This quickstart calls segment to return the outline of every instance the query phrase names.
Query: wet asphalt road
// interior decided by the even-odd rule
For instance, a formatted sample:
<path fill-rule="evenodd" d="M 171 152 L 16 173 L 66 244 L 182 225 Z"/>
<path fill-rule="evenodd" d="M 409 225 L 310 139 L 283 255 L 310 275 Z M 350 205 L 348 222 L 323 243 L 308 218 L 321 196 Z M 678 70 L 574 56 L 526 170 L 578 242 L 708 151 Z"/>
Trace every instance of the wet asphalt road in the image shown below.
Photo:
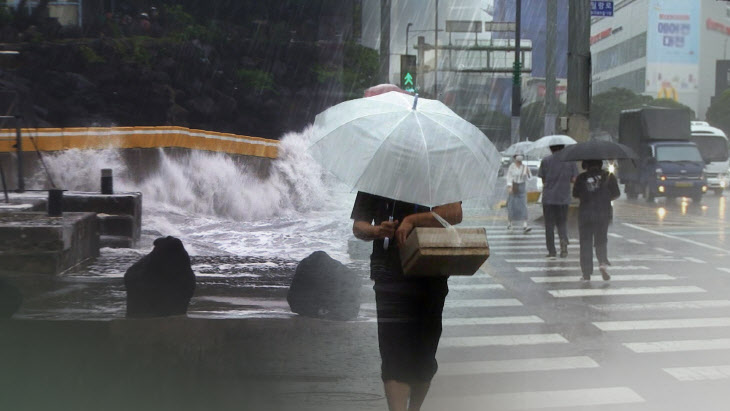
<path fill-rule="evenodd" d="M 577 227 L 571 226 L 568 258 L 545 259 L 544 231 L 537 222 L 529 234 L 506 230 L 505 209 L 490 216 L 466 216 L 463 225 L 486 226 L 492 255 L 481 272 L 472 277 L 452 278 L 444 316 L 444 333 L 438 353 L 440 367 L 424 410 L 502 410 L 535 409 L 621 410 L 728 410 L 730 401 L 730 233 L 726 197 L 708 194 L 700 205 L 679 199 L 673 202 L 618 199 L 615 203 L 615 220 L 609 231 L 610 282 L 603 282 L 597 269 L 589 283 L 581 283 L 578 259 Z M 530 205 L 530 217 L 542 215 L 537 205 Z"/>

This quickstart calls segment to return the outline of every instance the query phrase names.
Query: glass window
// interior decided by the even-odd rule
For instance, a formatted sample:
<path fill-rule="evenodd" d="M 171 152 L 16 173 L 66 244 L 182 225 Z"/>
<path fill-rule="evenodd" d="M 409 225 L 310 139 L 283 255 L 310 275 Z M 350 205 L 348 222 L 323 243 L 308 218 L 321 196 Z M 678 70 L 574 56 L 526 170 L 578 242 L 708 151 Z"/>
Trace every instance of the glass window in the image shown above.
<path fill-rule="evenodd" d="M 628 63 L 635 60 L 646 56 L 646 48 L 647 34 L 645 32 L 630 39 L 600 52 L 595 55 L 593 66 L 594 73 L 599 73 Z"/>
<path fill-rule="evenodd" d="M 656 148 L 657 156 L 656 154 L 657 161 L 682 161 L 705 162 L 696 147 L 689 145 L 668 145 L 666 146 L 660 146 Z"/>
<path fill-rule="evenodd" d="M 696 143 L 703 158 L 709 161 L 724 161 L 728 159 L 728 150 L 727 139 L 718 136 L 702 135 L 695 135 L 690 139 Z"/>

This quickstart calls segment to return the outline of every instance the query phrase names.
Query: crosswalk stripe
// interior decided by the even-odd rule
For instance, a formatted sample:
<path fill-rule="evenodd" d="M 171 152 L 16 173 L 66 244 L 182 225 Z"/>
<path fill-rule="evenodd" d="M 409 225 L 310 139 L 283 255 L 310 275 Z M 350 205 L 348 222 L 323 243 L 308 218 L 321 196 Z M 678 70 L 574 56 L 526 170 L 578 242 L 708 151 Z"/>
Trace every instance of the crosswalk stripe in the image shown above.
<path fill-rule="evenodd" d="M 552 266 L 550 267 L 516 267 L 517 270 L 521 272 L 533 272 L 552 271 L 556 271 L 581 270 L 580 266 Z M 611 266 L 609 270 L 613 271 L 640 270 L 648 270 L 650 267 L 642 266 Z"/>
<path fill-rule="evenodd" d="M 488 240 L 497 239 L 514 239 L 519 241 L 523 241 L 527 239 L 541 239 L 544 243 L 545 239 L 544 235 L 534 234 L 532 232 L 527 234 L 523 233 L 506 234 L 491 234 L 487 233 Z"/>
<path fill-rule="evenodd" d="M 489 245 L 516 245 L 514 246 L 521 245 L 540 245 L 544 247 L 545 242 L 544 238 L 542 239 L 521 239 L 517 240 L 503 239 L 494 239 L 488 238 Z M 573 243 L 577 245 L 578 244 L 577 240 L 573 240 Z"/>
<path fill-rule="evenodd" d="M 468 291 L 485 290 L 503 290 L 504 286 L 500 284 L 449 284 L 449 290 L 456 290 L 460 291 L 464 290 Z"/>
<path fill-rule="evenodd" d="M 615 233 L 607 233 L 608 236 L 615 238 L 623 238 L 623 236 Z"/>
<path fill-rule="evenodd" d="M 692 257 L 684 257 L 686 261 L 697 263 L 702 263 L 702 264 L 706 263 L 705 261 Z"/>
<path fill-rule="evenodd" d="M 520 372 L 549 371 L 594 368 L 600 367 L 597 363 L 589 357 L 583 356 L 576 356 L 572 357 L 533 358 L 525 359 L 482 361 L 476 361 L 453 363 L 439 363 L 438 376 L 445 376 L 474 375 Z"/>
<path fill-rule="evenodd" d="M 608 387 L 603 388 L 545 391 L 504 393 L 468 396 L 461 396 L 457 398 L 439 397 L 428 399 L 423 406 L 425 411 L 454 409 L 454 404 L 462 404 L 458 409 L 515 411 L 516 410 L 544 409 L 548 408 L 561 409 L 569 407 L 584 407 L 617 404 L 642 403 L 646 401 L 629 387 Z"/>
<path fill-rule="evenodd" d="M 611 277 L 611 281 L 654 281 L 675 280 L 675 277 L 663 274 L 649 274 L 645 275 L 614 275 Z M 560 277 L 530 277 L 531 280 L 536 283 L 556 283 L 577 282 L 581 282 L 580 278 L 573 276 L 562 276 Z"/>
<path fill-rule="evenodd" d="M 684 367 L 666 368 L 662 369 L 679 381 L 694 381 L 713 380 L 730 379 L 730 365 L 721 365 L 719 366 Z"/>
<path fill-rule="evenodd" d="M 663 248 L 655 247 L 655 250 L 665 253 L 669 254 L 673 254 L 674 252 L 670 250 L 665 249 Z"/>
<path fill-rule="evenodd" d="M 638 287 L 616 288 L 588 289 L 574 289 L 552 290 L 547 291 L 556 298 L 577 297 L 601 296 L 614 295 L 631 295 L 654 294 L 698 293 L 707 291 L 703 289 L 695 286 L 666 286 L 664 287 Z"/>
<path fill-rule="evenodd" d="M 517 335 L 476 336 L 460 337 L 442 337 L 438 347 L 443 348 L 457 348 L 474 347 L 497 346 L 532 345 L 560 343 L 569 343 L 561 334 L 519 334 Z"/>
<path fill-rule="evenodd" d="M 452 300 L 446 299 L 444 309 L 453 308 L 471 308 L 494 307 L 509 307 L 522 306 L 522 303 L 516 299 L 478 299 L 456 300 Z M 376 303 L 361 303 L 361 309 L 375 311 L 376 307 Z"/>
<path fill-rule="evenodd" d="M 718 267 L 717 269 L 724 272 L 729 273 L 730 273 L 730 268 L 722 268 Z"/>
<path fill-rule="evenodd" d="M 621 223 L 625 226 L 638 230 L 654 234 L 655 235 L 680 241 L 686 242 L 694 245 L 725 253 L 726 256 L 729 252 L 725 249 L 711 245 L 696 241 L 683 237 L 670 235 L 654 230 L 653 230 L 636 225 L 628 223 Z"/>
<path fill-rule="evenodd" d="M 458 318 L 451 318 L 443 319 L 442 324 L 446 326 L 484 325 L 501 325 L 524 324 L 544 323 L 544 320 L 537 316 L 502 316 L 500 317 L 480 317 Z"/>
<path fill-rule="evenodd" d="M 506 298 L 508 299 L 478 299 L 456 300 L 446 300 L 445 305 L 446 308 L 466 308 L 489 307 L 503 307 L 522 306 L 522 303 L 516 299 Z"/>
<path fill-rule="evenodd" d="M 674 352 L 695 351 L 726 350 L 730 349 L 730 339 L 725 338 L 723 339 L 689 340 L 667 341 L 646 342 L 628 343 L 623 343 L 624 346 L 637 353 L 659 353 Z"/>
<path fill-rule="evenodd" d="M 685 260 L 680 258 L 660 255 L 646 255 L 644 256 L 621 257 L 611 258 L 611 262 L 616 263 L 620 262 L 643 261 L 668 262 L 684 262 Z M 557 260 L 550 260 L 544 257 L 540 258 L 506 258 L 504 262 L 513 263 L 538 263 L 542 262 L 549 263 L 553 263 Z M 565 262 L 575 263 L 579 262 L 579 258 L 562 258 L 558 261 Z M 597 262 L 595 258 L 592 261 Z"/>
<path fill-rule="evenodd" d="M 627 239 L 627 243 L 628 242 L 635 244 L 642 245 L 647 244 L 644 242 L 639 240 L 633 239 Z"/>
<path fill-rule="evenodd" d="M 650 303 L 634 303 L 612 304 L 593 304 L 589 307 L 599 311 L 637 311 L 660 310 L 675 310 L 696 309 L 719 308 L 725 308 L 730 307 L 730 300 L 699 300 L 695 301 L 664 302 Z"/>
<path fill-rule="evenodd" d="M 492 246 L 490 243 L 490 249 L 495 250 L 514 250 L 537 249 L 545 249 L 545 244 L 523 245 L 504 245 Z M 576 244 L 568 245 L 568 248 L 576 248 L 580 247 Z"/>
<path fill-rule="evenodd" d="M 592 322 L 595 326 L 604 331 L 624 331 L 647 330 L 683 328 L 723 327 L 730 327 L 730 317 L 719 317 L 717 318 L 698 318 L 676 319 L 652 320 L 620 321 L 606 321 Z"/>

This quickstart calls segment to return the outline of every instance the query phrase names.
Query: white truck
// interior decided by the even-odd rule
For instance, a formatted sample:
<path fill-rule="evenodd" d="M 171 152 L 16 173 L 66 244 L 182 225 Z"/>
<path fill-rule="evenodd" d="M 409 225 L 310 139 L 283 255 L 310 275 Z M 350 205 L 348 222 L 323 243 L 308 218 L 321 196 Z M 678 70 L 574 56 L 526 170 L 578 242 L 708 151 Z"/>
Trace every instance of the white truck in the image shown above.
<path fill-rule="evenodd" d="M 713 191 L 720 196 L 730 183 L 730 162 L 728 138 L 722 130 L 711 126 L 707 122 L 699 121 L 693 121 L 691 124 L 691 139 L 698 147 L 702 156 L 706 163 L 704 169 L 704 173 L 707 180 L 708 188 Z"/>

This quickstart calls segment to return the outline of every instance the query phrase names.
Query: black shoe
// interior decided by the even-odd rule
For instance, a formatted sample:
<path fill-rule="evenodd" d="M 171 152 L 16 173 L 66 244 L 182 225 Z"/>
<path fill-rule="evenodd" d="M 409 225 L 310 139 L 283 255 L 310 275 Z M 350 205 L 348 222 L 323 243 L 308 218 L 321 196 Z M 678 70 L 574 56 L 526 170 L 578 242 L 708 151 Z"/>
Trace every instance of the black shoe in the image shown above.
<path fill-rule="evenodd" d="M 590 281 L 590 276 L 583 275 L 581 278 L 582 281 Z"/>
<path fill-rule="evenodd" d="M 545 257 L 549 259 L 556 259 L 556 254 L 552 253 L 550 253 L 545 256 Z"/>
<path fill-rule="evenodd" d="M 603 280 L 606 281 L 610 280 L 611 278 L 607 271 L 607 267 L 605 264 L 601 264 L 603 265 L 600 265 L 599 270 L 601 272 Z"/>
<path fill-rule="evenodd" d="M 563 243 L 560 247 L 560 257 L 562 258 L 566 258 L 568 254 L 567 243 Z"/>

